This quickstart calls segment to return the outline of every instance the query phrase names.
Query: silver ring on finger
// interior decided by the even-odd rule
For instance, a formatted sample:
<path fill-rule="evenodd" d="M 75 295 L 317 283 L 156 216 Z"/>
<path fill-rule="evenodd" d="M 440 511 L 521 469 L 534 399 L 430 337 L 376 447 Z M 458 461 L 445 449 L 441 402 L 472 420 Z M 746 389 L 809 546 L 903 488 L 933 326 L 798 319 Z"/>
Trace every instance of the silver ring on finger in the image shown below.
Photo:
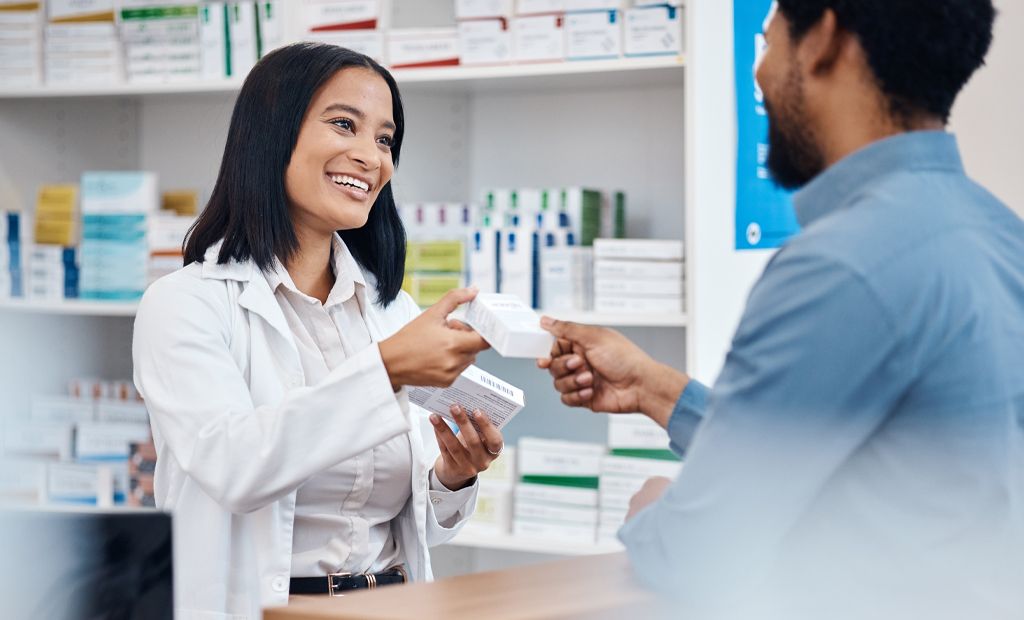
<path fill-rule="evenodd" d="M 496 451 L 498 452 L 491 451 L 491 450 L 485 443 L 485 449 L 491 456 L 496 457 L 500 456 L 504 446 L 503 445 Z"/>

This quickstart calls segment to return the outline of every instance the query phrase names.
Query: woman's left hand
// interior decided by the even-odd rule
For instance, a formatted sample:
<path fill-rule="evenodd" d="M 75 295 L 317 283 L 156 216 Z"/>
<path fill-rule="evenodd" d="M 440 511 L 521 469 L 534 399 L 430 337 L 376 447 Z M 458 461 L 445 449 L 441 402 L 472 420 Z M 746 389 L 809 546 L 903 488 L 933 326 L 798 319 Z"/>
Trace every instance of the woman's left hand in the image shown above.
<path fill-rule="evenodd" d="M 459 428 L 457 436 L 439 415 L 431 413 L 430 417 L 441 453 L 434 465 L 434 472 L 440 482 L 449 490 L 458 490 L 466 487 L 473 483 L 478 473 L 487 469 L 500 453 L 503 447 L 503 437 L 490 421 L 488 417 L 479 410 L 474 411 L 471 419 L 460 405 L 453 405 L 450 410 Z"/>

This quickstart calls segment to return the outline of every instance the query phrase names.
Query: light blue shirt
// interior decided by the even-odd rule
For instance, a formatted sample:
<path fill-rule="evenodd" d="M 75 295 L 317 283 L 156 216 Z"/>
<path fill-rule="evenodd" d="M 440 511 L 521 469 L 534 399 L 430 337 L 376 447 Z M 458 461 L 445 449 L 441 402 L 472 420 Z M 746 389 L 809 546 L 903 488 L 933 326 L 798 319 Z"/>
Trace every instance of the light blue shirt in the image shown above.
<path fill-rule="evenodd" d="M 620 532 L 640 579 L 697 607 L 747 604 L 761 616 L 811 617 L 821 613 L 866 617 L 920 617 L 926 609 L 934 617 L 1024 617 L 1024 315 L 1024 222 L 965 175 L 953 135 L 921 131 L 879 141 L 835 164 L 794 196 L 802 231 L 775 255 L 752 290 L 722 372 L 712 390 L 692 380 L 679 400 L 668 427 L 675 451 L 686 454 L 683 469 L 662 500 L 634 517 Z"/>

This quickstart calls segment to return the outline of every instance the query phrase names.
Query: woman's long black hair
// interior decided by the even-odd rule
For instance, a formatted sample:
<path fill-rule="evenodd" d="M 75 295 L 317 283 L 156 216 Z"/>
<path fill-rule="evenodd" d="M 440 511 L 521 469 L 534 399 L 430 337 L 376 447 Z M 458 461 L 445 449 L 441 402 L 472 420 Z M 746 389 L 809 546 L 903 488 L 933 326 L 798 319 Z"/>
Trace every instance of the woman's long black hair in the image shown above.
<path fill-rule="evenodd" d="M 298 241 L 290 219 L 284 178 L 306 112 L 317 90 L 340 70 L 353 67 L 369 69 L 382 76 L 391 91 L 395 129 L 391 155 L 397 167 L 404 134 L 404 111 L 397 85 L 390 73 L 368 56 L 337 46 L 315 43 L 299 43 L 276 49 L 261 60 L 248 75 L 235 103 L 219 174 L 209 202 L 190 231 L 184 246 L 184 263 L 203 262 L 206 250 L 222 240 L 217 263 L 251 260 L 264 272 L 272 268 L 275 256 L 285 264 L 298 249 Z M 357 261 L 375 277 L 378 302 L 386 306 L 398 296 L 404 275 L 406 240 L 390 183 L 382 188 L 363 227 L 338 232 Z"/>

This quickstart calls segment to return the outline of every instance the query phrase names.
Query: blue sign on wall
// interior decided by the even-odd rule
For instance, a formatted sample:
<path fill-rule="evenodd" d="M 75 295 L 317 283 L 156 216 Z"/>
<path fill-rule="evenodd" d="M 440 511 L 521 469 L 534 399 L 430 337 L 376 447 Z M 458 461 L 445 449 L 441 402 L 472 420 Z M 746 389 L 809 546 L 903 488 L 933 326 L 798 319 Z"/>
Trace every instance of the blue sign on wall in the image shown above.
<path fill-rule="evenodd" d="M 792 207 L 791 194 L 775 185 L 766 166 L 768 151 L 768 121 L 761 93 L 754 78 L 754 72 L 758 57 L 764 48 L 763 27 L 773 0 L 734 0 L 735 64 L 738 139 L 736 188 L 735 237 L 736 250 L 778 247 L 800 229 Z"/>

